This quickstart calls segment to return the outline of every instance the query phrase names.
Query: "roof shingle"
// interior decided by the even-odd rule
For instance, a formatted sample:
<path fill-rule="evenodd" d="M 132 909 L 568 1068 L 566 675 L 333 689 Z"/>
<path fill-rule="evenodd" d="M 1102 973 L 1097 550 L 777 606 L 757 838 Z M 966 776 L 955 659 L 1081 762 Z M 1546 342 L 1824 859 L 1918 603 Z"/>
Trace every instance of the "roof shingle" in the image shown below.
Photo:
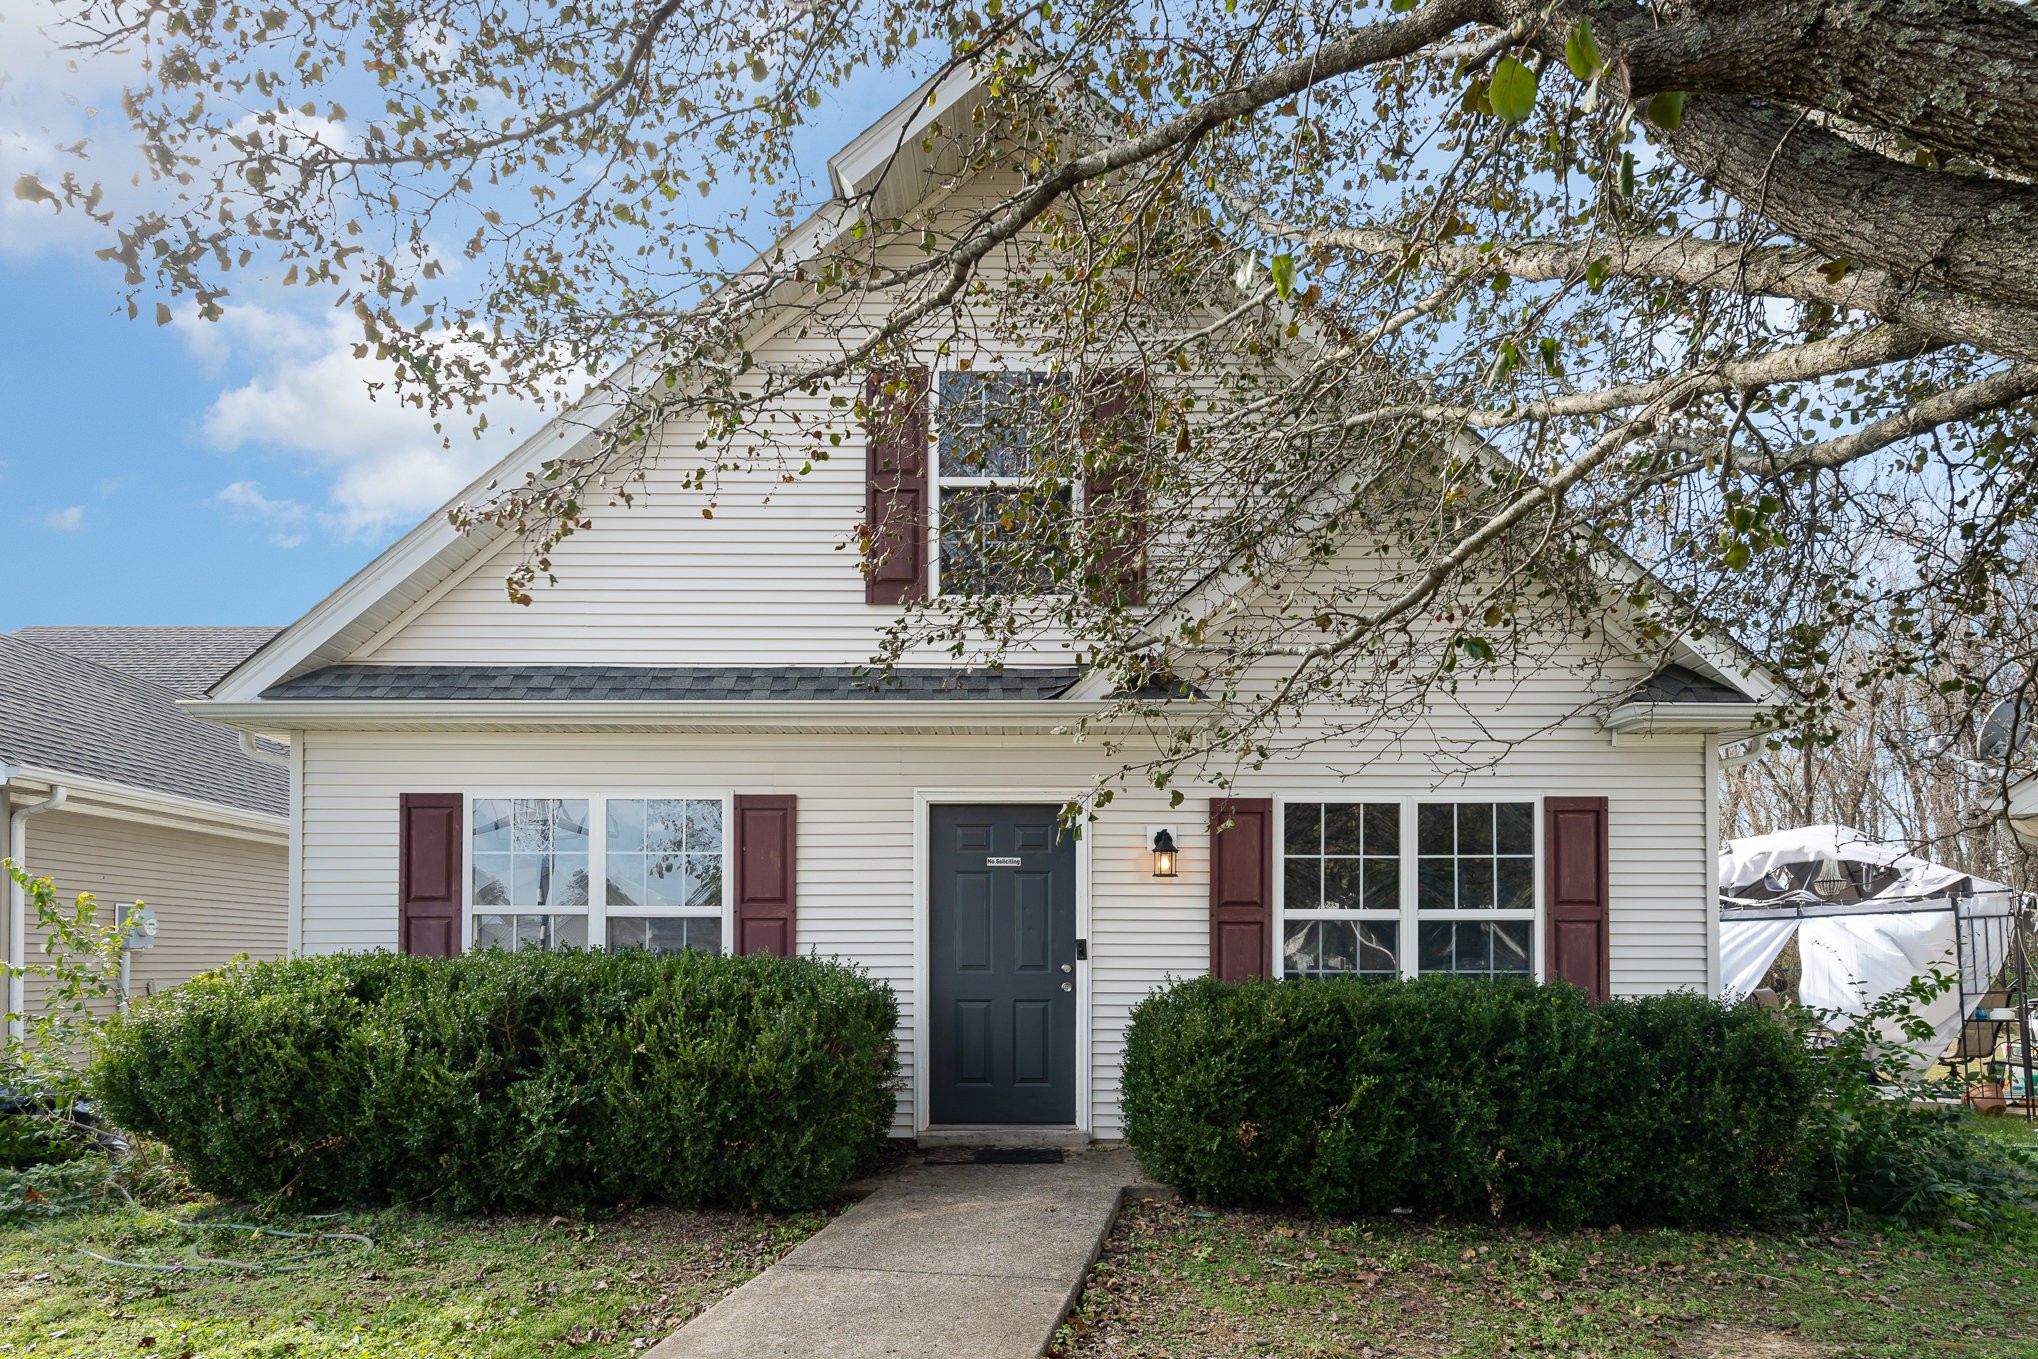
<path fill-rule="evenodd" d="M 215 683 L 281 630 L 266 626 L 33 626 L 17 629 L 13 636 L 41 647 L 79 657 L 100 666 L 134 676 L 189 697 L 203 696 Z"/>
<path fill-rule="evenodd" d="M 1670 664 L 1665 666 L 1642 683 L 1625 701 L 1648 703 L 1716 703 L 1746 704 L 1755 701 L 1739 690 L 1681 665 Z"/>
<path fill-rule="evenodd" d="M 69 653 L 41 646 L 13 634 L 0 634 L 0 760 L 269 814 L 283 815 L 288 809 L 288 782 L 285 770 L 246 758 L 234 732 L 190 716 L 177 706 L 177 692 Z"/>
<path fill-rule="evenodd" d="M 1081 676 L 1078 666 L 998 670 L 902 668 L 885 675 L 860 666 L 660 666 L 582 665 L 468 666 L 336 664 L 314 671 L 265 690 L 263 699 L 712 701 L 957 699 L 962 700 L 1055 699 Z"/>

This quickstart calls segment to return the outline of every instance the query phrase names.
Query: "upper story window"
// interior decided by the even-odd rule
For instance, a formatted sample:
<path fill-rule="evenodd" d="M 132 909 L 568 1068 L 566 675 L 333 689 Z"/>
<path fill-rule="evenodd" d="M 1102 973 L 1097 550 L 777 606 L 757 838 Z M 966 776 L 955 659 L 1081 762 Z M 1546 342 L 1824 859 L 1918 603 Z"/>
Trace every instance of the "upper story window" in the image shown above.
<path fill-rule="evenodd" d="M 1291 802 L 1283 806 L 1282 938 L 1285 976 L 1292 978 L 1341 975 L 1389 977 L 1441 972 L 1489 976 L 1533 976 L 1536 972 L 1536 808 L 1534 802 L 1406 802 L 1331 803 Z"/>
<path fill-rule="evenodd" d="M 1039 477 L 1052 450 L 1052 430 L 1069 419 L 1070 385 L 1065 378 L 1040 372 L 950 371 L 939 374 L 936 411 L 935 521 L 937 525 L 937 578 L 941 594 L 1024 594 L 1045 592 L 1052 583 L 1052 569 L 1068 539 L 1074 508 L 1072 482 Z"/>
<path fill-rule="evenodd" d="M 718 798 L 478 798 L 471 799 L 469 903 L 472 942 L 475 948 L 584 947 L 721 950 L 726 911 L 723 801 Z"/>

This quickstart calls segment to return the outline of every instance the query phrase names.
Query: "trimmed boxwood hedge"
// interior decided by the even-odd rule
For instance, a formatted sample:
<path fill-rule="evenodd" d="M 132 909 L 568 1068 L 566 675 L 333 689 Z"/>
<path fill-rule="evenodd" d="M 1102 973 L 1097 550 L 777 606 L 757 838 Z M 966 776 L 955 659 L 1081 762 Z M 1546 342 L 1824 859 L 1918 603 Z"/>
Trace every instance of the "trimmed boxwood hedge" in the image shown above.
<path fill-rule="evenodd" d="M 1160 991 L 1136 1007 L 1127 1041 L 1123 1093 L 1127 1137 L 1149 1175 L 1214 1204 L 1291 1204 L 1328 1214 L 1378 1213 L 1394 1209 L 1577 1223 L 1698 1223 L 1759 1219 L 1799 1205 L 1818 1081 L 1813 1058 L 1798 1035 L 1768 1012 L 1683 993 L 1594 1003 L 1574 987 L 1436 977 L 1402 983 L 1338 980 L 1228 984 L 1204 977 Z"/>
<path fill-rule="evenodd" d="M 647 1201 L 805 1208 L 833 1193 L 885 1135 L 894 1114 L 896 1000 L 889 988 L 837 963 L 686 953 L 489 951 L 443 960 L 374 953 L 235 964 L 135 1006 L 106 1025 L 88 1076 L 103 1113 L 118 1126 L 165 1141 L 202 1189 L 241 1199 L 286 1195 L 312 1204 L 401 1202 L 450 1209 L 557 1209 Z"/>

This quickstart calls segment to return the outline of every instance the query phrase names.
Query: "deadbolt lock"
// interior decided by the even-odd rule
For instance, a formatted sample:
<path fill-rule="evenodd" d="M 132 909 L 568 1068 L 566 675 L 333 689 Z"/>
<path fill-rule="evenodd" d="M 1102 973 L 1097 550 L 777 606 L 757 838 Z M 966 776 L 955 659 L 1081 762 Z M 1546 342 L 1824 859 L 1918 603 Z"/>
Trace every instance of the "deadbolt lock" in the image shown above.
<path fill-rule="evenodd" d="M 1068 973 L 1072 972 L 1074 966 L 1070 963 L 1065 963 L 1061 965 L 1061 971 Z"/>

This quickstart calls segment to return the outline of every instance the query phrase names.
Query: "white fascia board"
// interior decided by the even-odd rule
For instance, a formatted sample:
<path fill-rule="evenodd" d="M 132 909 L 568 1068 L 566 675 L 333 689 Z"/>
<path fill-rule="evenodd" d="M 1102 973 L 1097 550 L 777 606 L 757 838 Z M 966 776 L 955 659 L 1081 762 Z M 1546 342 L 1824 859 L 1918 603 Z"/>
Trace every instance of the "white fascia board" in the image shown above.
<path fill-rule="evenodd" d="M 188 699 L 180 705 L 203 719 L 249 731 L 514 731 L 518 730 L 655 732 L 662 731 L 784 733 L 1067 733 L 1073 720 L 1106 712 L 1112 705 L 1049 700 L 365 700 L 259 700 L 251 702 Z"/>
<path fill-rule="evenodd" d="M 69 791 L 63 811 L 283 844 L 287 842 L 289 818 L 52 769 L 24 766 L 0 766 L 0 783 L 12 788 L 26 786 L 43 793 L 58 785 Z"/>
<path fill-rule="evenodd" d="M 1761 722 L 1770 714 L 1770 709 L 1762 703 L 1672 703 L 1629 702 L 1617 706 L 1601 720 L 1602 729 L 1621 734 L 1660 735 L 1703 733 L 1749 736 L 1761 734 Z"/>
<path fill-rule="evenodd" d="M 880 179 L 893 159 L 910 148 L 914 139 L 975 88 L 980 79 L 974 60 L 959 65 L 944 77 L 930 78 L 830 157 L 827 163 L 831 187 L 838 200 L 852 200 L 869 191 Z"/>

